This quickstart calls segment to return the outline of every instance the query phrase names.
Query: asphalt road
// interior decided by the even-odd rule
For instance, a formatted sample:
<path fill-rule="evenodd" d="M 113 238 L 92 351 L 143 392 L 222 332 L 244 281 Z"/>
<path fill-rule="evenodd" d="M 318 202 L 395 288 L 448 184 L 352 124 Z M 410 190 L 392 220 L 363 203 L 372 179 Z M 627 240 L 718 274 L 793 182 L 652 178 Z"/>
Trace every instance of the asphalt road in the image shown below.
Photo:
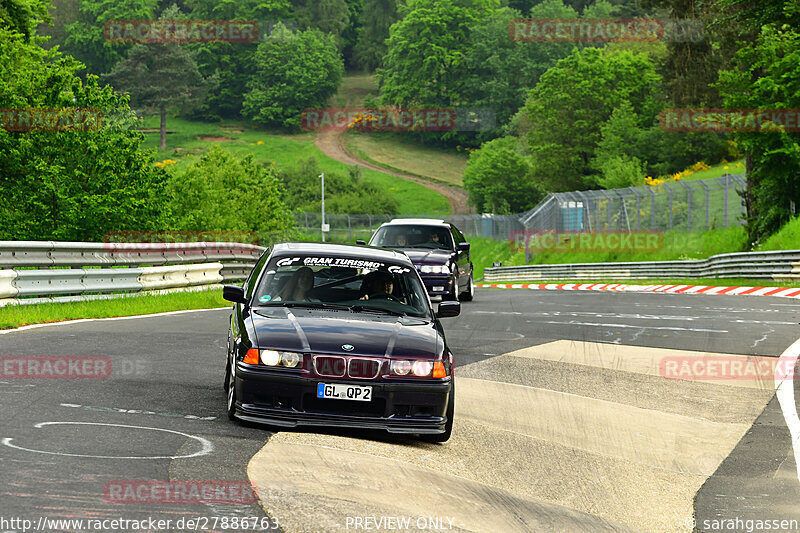
<path fill-rule="evenodd" d="M 251 517 L 290 531 L 363 530 L 371 517 L 408 516 L 422 530 L 613 530 L 690 531 L 693 516 L 701 531 L 705 520 L 800 518 L 800 492 L 788 430 L 770 382 L 666 380 L 659 373 L 659 362 L 704 353 L 777 357 L 799 336 L 800 305 L 775 298 L 481 289 L 459 318 L 444 320 L 449 342 L 457 358 L 457 412 L 453 438 L 443 446 L 371 433 L 283 432 L 273 435 L 261 428 L 236 425 L 225 418 L 222 385 L 228 310 L 214 310 L 144 318 L 94 321 L 37 328 L 0 335 L 0 356 L 93 356 L 109 358 L 112 370 L 105 379 L 0 379 L 0 531 L 23 531 L 11 518 L 40 519 L 204 519 L 207 530 L 232 531 L 219 517 Z M 128 480 L 248 481 L 257 483 L 262 503 L 171 504 L 117 503 L 107 495 L 107 485 Z M 50 526 L 38 530 L 77 530 Z"/>

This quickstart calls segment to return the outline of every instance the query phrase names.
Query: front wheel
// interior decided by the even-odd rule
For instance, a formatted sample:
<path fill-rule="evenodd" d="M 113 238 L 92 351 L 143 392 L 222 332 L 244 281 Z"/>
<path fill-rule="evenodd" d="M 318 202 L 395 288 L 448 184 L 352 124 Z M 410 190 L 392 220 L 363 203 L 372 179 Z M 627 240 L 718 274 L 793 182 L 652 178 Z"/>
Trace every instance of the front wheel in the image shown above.
<path fill-rule="evenodd" d="M 237 420 L 235 403 L 236 401 L 235 371 L 230 363 L 226 374 L 228 376 L 227 387 L 227 402 L 226 407 L 228 418 L 231 420 Z"/>
<path fill-rule="evenodd" d="M 448 400 L 448 405 L 446 415 L 447 420 L 445 425 L 445 429 L 444 433 L 427 435 L 421 435 L 421 440 L 433 443 L 442 443 L 448 441 L 451 436 L 453 427 L 454 409 L 454 402 L 455 398 L 454 391 L 454 379 L 451 384 L 451 389 Z"/>
<path fill-rule="evenodd" d="M 459 295 L 459 299 L 462 301 L 472 301 L 474 297 L 474 287 L 473 274 L 470 274 L 468 282 L 467 290 Z"/>

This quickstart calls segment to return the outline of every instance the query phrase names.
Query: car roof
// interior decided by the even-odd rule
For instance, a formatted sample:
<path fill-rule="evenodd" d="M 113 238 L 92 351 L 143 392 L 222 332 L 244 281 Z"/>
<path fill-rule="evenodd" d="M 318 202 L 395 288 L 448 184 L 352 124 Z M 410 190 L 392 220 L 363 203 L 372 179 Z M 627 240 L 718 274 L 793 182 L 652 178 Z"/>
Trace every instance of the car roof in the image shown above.
<path fill-rule="evenodd" d="M 288 242 L 284 243 L 275 244 L 273 248 L 273 254 L 282 255 L 302 254 L 339 255 L 354 258 L 390 261 L 403 264 L 413 265 L 410 260 L 404 253 L 385 248 L 357 245 L 299 242 Z"/>
<path fill-rule="evenodd" d="M 440 226 L 449 226 L 450 224 L 441 219 L 410 218 L 397 218 L 385 223 L 381 226 L 392 225 L 417 225 Z"/>

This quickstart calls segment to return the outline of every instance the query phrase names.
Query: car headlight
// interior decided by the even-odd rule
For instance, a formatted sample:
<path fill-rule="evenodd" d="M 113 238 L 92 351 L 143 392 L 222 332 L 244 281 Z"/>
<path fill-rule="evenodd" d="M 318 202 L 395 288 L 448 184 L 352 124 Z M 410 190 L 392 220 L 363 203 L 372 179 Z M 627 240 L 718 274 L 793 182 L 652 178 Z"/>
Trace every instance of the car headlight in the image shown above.
<path fill-rule="evenodd" d="M 447 265 L 423 265 L 419 268 L 421 273 L 442 274 L 449 274 L 450 270 Z"/>
<path fill-rule="evenodd" d="M 292 368 L 298 367 L 302 361 L 302 355 L 296 352 L 290 352 L 271 350 L 268 349 L 264 350 L 260 350 L 260 358 L 263 365 L 270 366 L 276 366 L 280 365 Z"/>
<path fill-rule="evenodd" d="M 391 363 L 391 373 L 398 375 L 407 375 L 412 369 L 412 362 L 405 360 L 393 360 Z"/>
<path fill-rule="evenodd" d="M 300 354 L 295 352 L 281 352 L 281 364 L 287 367 L 294 368 L 300 365 L 302 358 Z"/>
<path fill-rule="evenodd" d="M 433 362 L 429 361 L 415 361 L 412 366 L 412 371 L 416 376 L 420 377 L 424 377 L 429 375 L 433 369 Z"/>
<path fill-rule="evenodd" d="M 276 366 L 280 363 L 281 357 L 280 352 L 273 350 L 260 350 L 260 357 L 261 361 L 264 365 L 271 366 Z"/>

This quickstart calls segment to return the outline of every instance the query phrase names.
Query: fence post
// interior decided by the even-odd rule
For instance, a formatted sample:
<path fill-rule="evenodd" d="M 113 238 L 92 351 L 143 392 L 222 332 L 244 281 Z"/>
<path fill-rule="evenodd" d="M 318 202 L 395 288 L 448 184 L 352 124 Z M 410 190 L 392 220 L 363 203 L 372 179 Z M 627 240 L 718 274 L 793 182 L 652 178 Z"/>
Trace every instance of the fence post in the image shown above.
<path fill-rule="evenodd" d="M 668 186 L 666 182 L 663 184 L 668 191 L 669 195 L 669 230 L 673 229 L 673 193 L 672 189 Z"/>
<path fill-rule="evenodd" d="M 699 181 L 705 192 L 705 225 L 707 230 L 711 229 L 710 228 L 709 219 L 709 211 L 710 195 L 709 188 L 703 180 L 696 180 Z"/>
<path fill-rule="evenodd" d="M 724 221 L 724 227 L 727 228 L 728 226 L 728 193 L 729 183 L 728 174 L 725 174 L 725 181 L 723 197 L 724 199 L 723 203 Z"/>
<path fill-rule="evenodd" d="M 636 199 L 636 227 L 637 231 L 641 229 L 640 224 L 640 197 L 635 187 L 629 187 L 628 189 L 633 193 Z"/>
<path fill-rule="evenodd" d="M 686 188 L 687 198 L 687 232 L 691 230 L 691 192 L 690 188 L 688 184 L 682 181 L 679 182 Z"/>

